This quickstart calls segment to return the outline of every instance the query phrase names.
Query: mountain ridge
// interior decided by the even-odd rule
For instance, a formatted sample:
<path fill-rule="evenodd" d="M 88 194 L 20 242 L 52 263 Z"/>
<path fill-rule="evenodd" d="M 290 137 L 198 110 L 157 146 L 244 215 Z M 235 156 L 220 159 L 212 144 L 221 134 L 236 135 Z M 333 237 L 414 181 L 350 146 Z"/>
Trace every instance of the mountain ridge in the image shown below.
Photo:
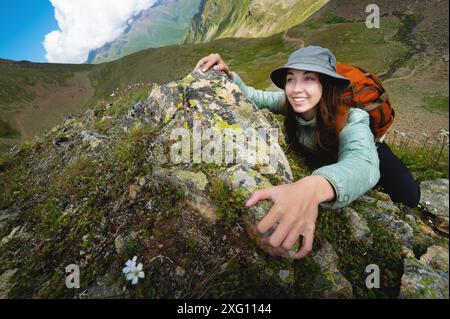
<path fill-rule="evenodd" d="M 160 47 L 179 43 L 183 39 L 192 16 L 198 11 L 198 7 L 200 0 L 159 0 L 152 5 L 149 9 L 142 11 L 139 14 L 132 18 L 132 22 L 127 24 L 127 26 L 123 33 L 116 39 L 95 50 L 91 50 L 85 63 L 89 64 L 93 63 L 95 64 L 112 61 L 124 56 L 147 48 Z"/>

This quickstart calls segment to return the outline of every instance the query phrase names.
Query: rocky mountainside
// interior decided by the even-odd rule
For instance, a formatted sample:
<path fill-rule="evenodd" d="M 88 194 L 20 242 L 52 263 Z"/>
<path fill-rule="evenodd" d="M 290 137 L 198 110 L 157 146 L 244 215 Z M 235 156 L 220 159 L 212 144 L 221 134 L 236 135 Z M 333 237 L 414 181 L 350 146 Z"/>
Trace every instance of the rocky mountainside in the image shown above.
<path fill-rule="evenodd" d="M 250 38 L 265 37 L 285 30 L 304 21 L 311 15 L 327 2 L 327 0 L 284 0 L 280 1 L 258 0 L 228 1 L 216 1 L 202 0 L 199 11 L 193 18 L 185 39 L 185 43 L 195 43 L 214 40 L 215 39 L 229 37 L 241 37 Z"/>
<path fill-rule="evenodd" d="M 0 297 L 44 298 L 48 297 L 71 298 L 306 298 L 448 298 L 448 180 L 423 183 L 423 209 L 410 209 L 394 205 L 384 193 L 370 191 L 343 210 L 320 210 L 313 252 L 303 260 L 270 256 L 253 228 L 271 206 L 267 201 L 247 210 L 243 204 L 254 190 L 295 180 L 310 173 L 302 157 L 287 150 L 283 135 L 270 135 L 271 129 L 282 131 L 279 123 L 269 112 L 259 110 L 222 74 L 193 72 L 178 81 L 146 87 L 147 94 L 119 93 L 112 103 L 100 103 L 83 114 L 67 118 L 45 134 L 0 157 Z M 241 151 L 256 154 L 251 145 L 252 135 L 268 153 L 260 153 L 250 161 L 227 161 L 221 138 L 235 145 L 236 160 Z M 140 268 L 134 286 L 123 273 L 133 266 L 133 255 Z M 68 269 L 79 268 L 79 287 L 68 286 Z"/>
<path fill-rule="evenodd" d="M 132 20 L 129 24 L 125 32 L 113 41 L 106 44 L 102 47 L 91 51 L 86 63 L 101 63 L 116 60 L 124 56 L 146 49 L 166 46 L 181 43 L 186 35 L 190 23 L 193 16 L 198 12 L 199 8 L 200 0 L 159 0 L 150 8 L 142 12 Z"/>

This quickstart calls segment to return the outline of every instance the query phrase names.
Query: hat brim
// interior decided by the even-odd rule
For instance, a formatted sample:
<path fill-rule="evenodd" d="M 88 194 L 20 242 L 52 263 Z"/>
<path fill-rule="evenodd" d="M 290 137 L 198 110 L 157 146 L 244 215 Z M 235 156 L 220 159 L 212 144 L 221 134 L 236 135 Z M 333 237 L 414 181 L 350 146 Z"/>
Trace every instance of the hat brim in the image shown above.
<path fill-rule="evenodd" d="M 286 74 L 288 69 L 294 69 L 315 72 L 324 74 L 333 78 L 339 81 L 340 85 L 339 85 L 341 90 L 345 89 L 350 83 L 349 79 L 343 76 L 339 75 L 339 74 L 321 66 L 303 63 L 297 63 L 276 69 L 272 72 L 270 76 L 273 83 L 279 88 L 284 89 L 284 86 L 286 78 Z"/>

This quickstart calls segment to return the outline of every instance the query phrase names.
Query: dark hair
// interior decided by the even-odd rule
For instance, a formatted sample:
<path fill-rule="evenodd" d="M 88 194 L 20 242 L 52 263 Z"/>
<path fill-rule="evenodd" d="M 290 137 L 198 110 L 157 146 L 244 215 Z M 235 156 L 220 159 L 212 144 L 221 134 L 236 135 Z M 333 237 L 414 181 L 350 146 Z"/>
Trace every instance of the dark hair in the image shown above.
<path fill-rule="evenodd" d="M 321 161 L 324 164 L 337 163 L 339 147 L 339 141 L 338 134 L 343 125 L 339 122 L 342 121 L 342 117 L 339 117 L 340 112 L 346 112 L 346 107 L 341 102 L 341 94 L 342 88 L 338 80 L 323 74 L 318 73 L 323 89 L 321 98 L 316 107 L 315 145 L 316 159 Z M 287 114 L 285 118 L 284 124 L 287 136 L 287 140 L 290 147 L 295 151 L 299 151 L 301 147 L 299 143 L 297 134 L 298 130 L 298 123 L 296 119 L 300 115 L 294 111 L 288 99 L 286 97 L 286 104 Z"/>

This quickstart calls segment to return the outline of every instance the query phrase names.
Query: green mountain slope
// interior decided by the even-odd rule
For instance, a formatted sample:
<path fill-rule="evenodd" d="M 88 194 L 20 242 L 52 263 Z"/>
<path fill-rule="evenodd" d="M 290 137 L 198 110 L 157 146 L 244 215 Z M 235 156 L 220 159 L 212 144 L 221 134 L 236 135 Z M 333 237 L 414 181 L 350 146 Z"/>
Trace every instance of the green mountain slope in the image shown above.
<path fill-rule="evenodd" d="M 32 63 L 25 61 L 17 62 L 5 60 L 0 60 L 0 153 L 10 146 L 31 138 L 53 126 L 70 113 L 77 113 L 85 110 L 93 93 L 89 76 L 89 72 L 94 67 L 87 65 Z"/>
<path fill-rule="evenodd" d="M 201 4 L 199 13 L 195 15 L 189 28 L 189 32 L 186 37 L 185 43 L 197 43 L 225 37 L 262 37 L 271 35 L 277 33 L 304 21 L 305 20 L 327 2 L 327 0 L 283 0 L 279 1 L 257 0 L 229 1 L 224 0 L 216 1 L 203 0 Z"/>

